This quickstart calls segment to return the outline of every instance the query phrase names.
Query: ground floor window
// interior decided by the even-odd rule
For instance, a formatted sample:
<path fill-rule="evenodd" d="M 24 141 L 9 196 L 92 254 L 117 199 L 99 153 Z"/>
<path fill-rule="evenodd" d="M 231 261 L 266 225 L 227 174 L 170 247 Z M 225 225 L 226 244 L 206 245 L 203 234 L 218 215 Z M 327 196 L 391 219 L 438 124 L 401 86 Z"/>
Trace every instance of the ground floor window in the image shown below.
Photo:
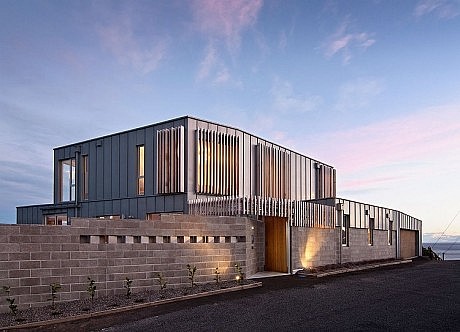
<path fill-rule="evenodd" d="M 67 225 L 68 223 L 68 219 L 67 215 L 47 215 L 49 216 L 45 216 L 45 225 Z"/>
<path fill-rule="evenodd" d="M 388 228 L 388 245 L 392 245 L 393 240 L 392 242 L 393 225 L 393 221 L 389 221 Z"/>
<path fill-rule="evenodd" d="M 105 216 L 101 216 L 97 217 L 100 219 L 107 220 L 119 220 L 121 219 L 120 215 L 103 215 Z"/>
<path fill-rule="evenodd" d="M 343 215 L 342 228 L 341 234 L 342 240 L 342 246 L 348 246 L 349 244 L 349 234 L 350 220 L 350 216 L 345 214 Z"/>
<path fill-rule="evenodd" d="M 368 244 L 372 246 L 374 243 L 373 231 L 374 229 L 374 218 L 369 218 L 368 236 Z"/>

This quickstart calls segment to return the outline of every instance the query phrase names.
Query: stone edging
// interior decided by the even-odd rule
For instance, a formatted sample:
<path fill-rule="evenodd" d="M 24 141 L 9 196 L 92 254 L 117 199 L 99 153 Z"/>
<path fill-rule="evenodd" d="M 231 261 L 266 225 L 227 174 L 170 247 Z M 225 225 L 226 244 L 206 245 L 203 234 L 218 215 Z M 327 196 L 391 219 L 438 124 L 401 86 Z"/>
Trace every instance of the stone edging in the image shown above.
<path fill-rule="evenodd" d="M 365 270 L 382 267 L 410 263 L 413 261 L 411 260 L 405 260 L 401 261 L 391 262 L 386 263 L 374 264 L 366 265 L 350 268 L 345 268 L 321 273 L 313 274 L 308 274 L 319 278 L 334 275 L 352 272 Z"/>
<path fill-rule="evenodd" d="M 238 286 L 216 290 L 194 294 L 192 294 L 151 302 L 131 305 L 97 312 L 64 317 L 60 318 L 43 321 L 38 321 L 29 323 L 0 327 L 1 332 L 2 331 L 48 326 L 66 322 L 70 322 L 97 317 L 113 314 L 124 312 L 132 310 L 159 306 L 165 304 L 210 296 L 220 294 L 255 288 L 262 286 L 262 282 L 255 282 L 250 284 Z"/>

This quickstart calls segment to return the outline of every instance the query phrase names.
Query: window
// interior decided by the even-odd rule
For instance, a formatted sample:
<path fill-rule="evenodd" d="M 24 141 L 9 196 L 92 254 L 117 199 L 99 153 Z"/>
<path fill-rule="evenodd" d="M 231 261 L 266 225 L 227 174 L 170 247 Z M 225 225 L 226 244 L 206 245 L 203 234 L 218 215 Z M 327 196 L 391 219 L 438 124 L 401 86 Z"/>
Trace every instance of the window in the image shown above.
<path fill-rule="evenodd" d="M 59 169 L 60 185 L 59 192 L 60 190 L 60 202 L 72 201 L 76 200 L 75 199 L 75 191 L 76 185 L 75 172 L 76 166 L 74 157 L 71 159 L 61 160 Z"/>
<path fill-rule="evenodd" d="M 137 172 L 137 191 L 138 195 L 144 195 L 144 164 L 144 146 L 142 145 L 137 147 L 137 159 L 138 163 Z"/>
<path fill-rule="evenodd" d="M 68 221 L 67 215 L 47 215 L 49 216 L 45 216 L 45 224 L 48 225 L 66 225 L 68 224 L 67 220 Z"/>
<path fill-rule="evenodd" d="M 82 192 L 81 194 L 82 200 L 88 200 L 88 194 L 89 180 L 88 175 L 89 177 L 89 170 L 88 157 L 89 156 L 85 155 L 83 156 L 82 157 Z"/>
<path fill-rule="evenodd" d="M 349 234 L 350 220 L 350 216 L 345 214 L 343 216 L 342 226 L 342 230 L 341 234 L 342 238 L 342 246 L 348 246 L 349 244 Z"/>
<path fill-rule="evenodd" d="M 393 241 L 392 241 L 393 225 L 393 221 L 389 221 L 388 224 L 388 245 L 390 245 L 391 246 Z"/>
<path fill-rule="evenodd" d="M 372 246 L 374 241 L 373 237 L 374 223 L 374 218 L 369 218 L 368 238 L 368 244 Z"/>

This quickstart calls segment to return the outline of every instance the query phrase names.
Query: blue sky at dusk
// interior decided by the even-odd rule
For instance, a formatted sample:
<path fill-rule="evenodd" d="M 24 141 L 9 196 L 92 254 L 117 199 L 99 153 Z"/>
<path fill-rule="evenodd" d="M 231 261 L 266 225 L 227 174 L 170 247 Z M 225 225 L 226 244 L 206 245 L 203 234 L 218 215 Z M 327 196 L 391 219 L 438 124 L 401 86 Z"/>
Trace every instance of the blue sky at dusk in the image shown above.
<path fill-rule="evenodd" d="M 337 169 L 337 196 L 400 210 L 423 220 L 423 233 L 442 233 L 460 209 L 460 0 L 382 1 L 276 1 L 250 0 L 214 1 L 208 0 L 186 1 L 51 1 L 1 0 L 0 5 L 0 223 L 15 222 L 15 206 L 52 202 L 52 148 L 185 115 L 189 115 L 240 128 L 332 165 Z M 446 231 L 452 235 L 460 235 L 460 215 Z"/>

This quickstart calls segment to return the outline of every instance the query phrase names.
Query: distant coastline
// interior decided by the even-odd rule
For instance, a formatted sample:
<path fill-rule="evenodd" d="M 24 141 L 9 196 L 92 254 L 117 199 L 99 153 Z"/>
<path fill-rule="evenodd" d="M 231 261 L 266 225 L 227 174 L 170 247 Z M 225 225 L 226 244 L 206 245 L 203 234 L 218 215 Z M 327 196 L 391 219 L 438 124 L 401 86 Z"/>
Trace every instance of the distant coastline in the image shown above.
<path fill-rule="evenodd" d="M 447 260 L 460 260 L 460 242 L 445 242 L 431 243 L 427 242 L 429 243 L 423 243 L 423 247 L 427 248 L 431 247 L 433 251 L 437 253 L 442 259 L 442 255 L 444 252 L 444 259 Z"/>

